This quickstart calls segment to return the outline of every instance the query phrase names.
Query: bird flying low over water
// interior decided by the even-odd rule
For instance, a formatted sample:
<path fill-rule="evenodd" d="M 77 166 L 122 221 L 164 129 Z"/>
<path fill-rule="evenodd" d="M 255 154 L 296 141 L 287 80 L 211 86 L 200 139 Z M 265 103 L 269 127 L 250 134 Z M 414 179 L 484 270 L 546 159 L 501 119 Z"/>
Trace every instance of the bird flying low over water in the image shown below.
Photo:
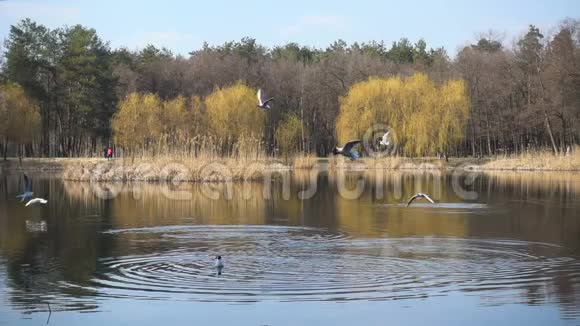
<path fill-rule="evenodd" d="M 27 206 L 37 204 L 46 204 L 48 201 L 46 199 L 40 198 L 35 198 L 30 200 L 24 205 Z"/>
<path fill-rule="evenodd" d="M 262 91 L 261 89 L 258 89 L 257 93 L 258 103 L 258 107 L 265 109 L 269 109 L 271 108 L 270 103 L 271 102 L 274 100 L 274 97 L 271 97 L 267 99 L 263 96 Z"/>
<path fill-rule="evenodd" d="M 25 174 L 23 174 L 25 186 L 25 189 L 23 193 L 15 197 L 20 198 L 22 203 L 25 200 L 32 198 L 33 194 L 32 189 L 32 185 L 31 181 L 27 175 Z"/>
<path fill-rule="evenodd" d="M 389 142 L 388 136 L 390 132 L 391 131 L 387 132 L 382 136 L 382 137 L 379 142 L 379 145 L 385 146 L 389 146 L 390 144 L 390 140 Z"/>
<path fill-rule="evenodd" d="M 435 203 L 434 201 L 429 195 L 421 193 L 418 193 L 411 197 L 407 203 L 407 208 L 415 199 L 420 198 L 424 198 L 428 200 L 429 202 L 434 203 Z"/>
<path fill-rule="evenodd" d="M 352 160 L 356 160 L 356 159 L 360 158 L 360 156 L 357 152 L 353 150 L 353 147 L 361 142 L 360 140 L 351 140 L 344 145 L 344 147 L 335 147 L 332 152 L 335 155 L 339 155 L 339 154 L 349 158 Z"/>

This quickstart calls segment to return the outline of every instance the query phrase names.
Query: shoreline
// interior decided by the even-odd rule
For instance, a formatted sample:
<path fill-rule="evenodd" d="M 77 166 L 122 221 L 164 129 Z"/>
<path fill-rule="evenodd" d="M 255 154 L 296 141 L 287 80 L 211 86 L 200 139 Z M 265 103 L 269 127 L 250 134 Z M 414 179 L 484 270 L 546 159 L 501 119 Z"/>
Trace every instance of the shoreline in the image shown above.
<path fill-rule="evenodd" d="M 465 158 L 450 158 L 448 162 L 435 158 L 402 158 L 398 157 L 376 158 L 367 158 L 352 162 L 339 158 L 321 158 L 313 157 L 301 157 L 287 161 L 277 158 L 261 158 L 254 160 L 227 158 L 177 158 L 161 157 L 154 159 L 124 159 L 118 158 L 108 161 L 102 158 L 24 158 L 21 163 L 17 158 L 11 158 L 6 161 L 0 159 L 0 174 L 28 171 L 33 172 L 47 172 L 59 174 L 62 179 L 70 181 L 119 181 L 123 182 L 140 181 L 165 181 L 169 180 L 195 182 L 215 182 L 261 180 L 290 171 L 308 171 L 315 169 L 322 171 L 365 171 L 374 170 L 397 171 L 452 171 L 458 169 L 473 172 L 523 172 L 527 173 L 544 172 L 580 173 L 580 164 L 576 164 L 575 157 L 556 157 L 552 159 L 566 162 L 568 169 L 547 167 L 545 163 L 534 166 L 527 164 L 519 164 L 516 158 L 483 159 Z"/>

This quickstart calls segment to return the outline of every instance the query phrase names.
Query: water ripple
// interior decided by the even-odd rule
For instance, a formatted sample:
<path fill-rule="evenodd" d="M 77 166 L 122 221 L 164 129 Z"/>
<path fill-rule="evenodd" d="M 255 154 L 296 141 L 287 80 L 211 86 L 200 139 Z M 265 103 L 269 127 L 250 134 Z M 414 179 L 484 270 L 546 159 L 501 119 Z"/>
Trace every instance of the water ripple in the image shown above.
<path fill-rule="evenodd" d="M 129 297 L 133 298 L 233 302 L 250 302 L 267 300 L 290 301 L 313 301 L 385 300 L 436 296 L 455 291 L 469 292 L 490 291 L 496 293 L 521 291 L 523 297 L 526 290 L 543 286 L 547 288 L 556 276 L 578 283 L 580 278 L 580 259 L 563 255 L 565 248 L 541 243 L 508 240 L 470 239 L 429 237 L 425 238 L 357 239 L 343 233 L 314 228 L 267 226 L 168 226 L 133 229 L 113 230 L 106 232 L 138 246 L 163 248 L 144 253 L 103 258 L 99 261 L 100 267 L 87 288 L 103 297 Z M 211 255 L 222 254 L 227 264 L 222 275 L 217 275 L 212 268 Z M 69 283 L 62 283 L 61 287 L 74 287 Z"/>

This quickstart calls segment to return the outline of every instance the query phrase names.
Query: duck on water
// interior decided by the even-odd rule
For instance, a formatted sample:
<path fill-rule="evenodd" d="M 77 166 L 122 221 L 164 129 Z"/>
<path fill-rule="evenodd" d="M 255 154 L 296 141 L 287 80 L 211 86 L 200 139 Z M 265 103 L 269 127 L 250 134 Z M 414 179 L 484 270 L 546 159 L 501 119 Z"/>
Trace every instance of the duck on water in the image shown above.
<path fill-rule="evenodd" d="M 225 266 L 224 262 L 221 256 L 219 255 L 217 256 L 215 256 L 214 263 L 214 267 L 217 271 L 217 274 L 220 275 L 221 275 L 222 271 Z"/>

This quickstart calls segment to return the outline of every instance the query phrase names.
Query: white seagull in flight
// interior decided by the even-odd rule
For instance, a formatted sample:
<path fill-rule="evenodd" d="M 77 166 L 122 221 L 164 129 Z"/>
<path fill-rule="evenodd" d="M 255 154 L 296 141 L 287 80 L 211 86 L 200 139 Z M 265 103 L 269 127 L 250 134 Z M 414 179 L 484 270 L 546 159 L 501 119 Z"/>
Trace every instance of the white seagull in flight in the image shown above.
<path fill-rule="evenodd" d="M 407 203 L 407 208 L 415 199 L 420 198 L 424 198 L 428 200 L 429 202 L 434 203 L 435 203 L 434 201 L 429 195 L 421 193 L 417 193 L 409 199 Z"/>
<path fill-rule="evenodd" d="M 258 103 L 258 107 L 265 109 L 269 109 L 271 108 L 270 103 L 271 102 L 274 100 L 274 97 L 271 97 L 267 99 L 263 96 L 262 91 L 261 89 L 258 89 L 257 93 Z"/>

